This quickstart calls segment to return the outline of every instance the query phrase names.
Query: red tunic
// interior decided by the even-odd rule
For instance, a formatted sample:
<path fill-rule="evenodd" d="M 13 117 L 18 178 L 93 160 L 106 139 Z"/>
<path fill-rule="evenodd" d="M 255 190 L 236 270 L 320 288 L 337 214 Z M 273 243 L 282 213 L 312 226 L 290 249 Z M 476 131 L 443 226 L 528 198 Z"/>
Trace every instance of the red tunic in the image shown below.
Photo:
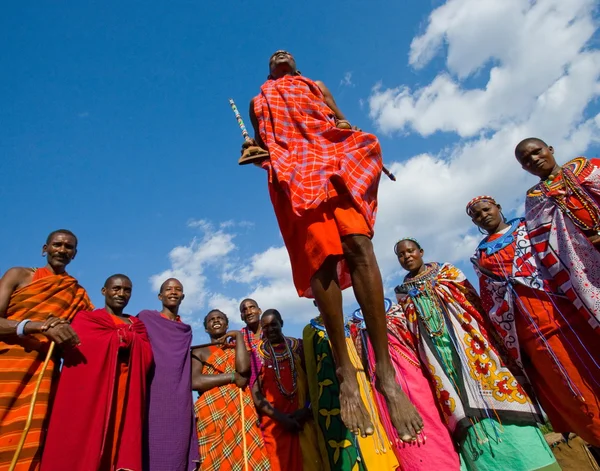
<path fill-rule="evenodd" d="M 295 285 L 300 296 L 312 297 L 310 280 L 328 257 L 334 257 L 338 263 L 337 271 L 341 287 L 345 288 L 351 285 L 348 269 L 343 259 L 341 237 L 352 234 L 358 234 L 372 237 L 377 207 L 377 193 L 382 164 L 380 145 L 375 136 L 367 133 L 336 128 L 332 110 L 325 103 L 322 92 L 315 82 L 303 76 L 285 76 L 277 80 L 268 80 L 261 88 L 261 92 L 254 100 L 254 110 L 258 121 L 260 137 L 270 152 L 270 159 L 262 165 L 269 171 L 269 191 L 284 241 L 289 252 Z"/>
<path fill-rule="evenodd" d="M 518 298 L 514 305 L 518 341 L 525 369 L 537 396 L 556 432 L 574 432 L 593 445 L 600 446 L 600 380 L 600 372 L 589 355 L 600 362 L 600 336 L 594 331 L 566 298 L 551 295 L 546 291 L 531 288 L 515 282 L 514 287 Z M 490 256 L 484 251 L 479 252 L 479 263 L 482 268 L 502 278 L 512 273 L 515 254 L 514 242 Z M 484 307 L 488 310 L 492 302 L 487 291 L 481 288 L 481 296 Z M 576 397 L 564 379 L 564 372 L 576 387 L 581 397 Z M 528 263 L 520 266 L 522 277 L 530 275 Z M 556 357 L 566 371 L 561 373 L 551 355 Z M 499 238 L 503 234 L 495 234 L 487 238 L 490 242 Z M 540 337 L 541 333 L 546 343 Z"/>

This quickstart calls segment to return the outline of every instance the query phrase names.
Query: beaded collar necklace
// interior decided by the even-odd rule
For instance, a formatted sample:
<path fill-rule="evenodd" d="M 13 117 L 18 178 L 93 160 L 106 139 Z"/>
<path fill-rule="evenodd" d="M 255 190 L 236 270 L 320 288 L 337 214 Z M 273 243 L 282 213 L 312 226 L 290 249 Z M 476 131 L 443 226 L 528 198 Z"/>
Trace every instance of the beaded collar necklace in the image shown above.
<path fill-rule="evenodd" d="M 504 230 L 504 233 L 500 237 L 495 239 L 492 241 L 488 241 L 489 236 L 482 240 L 476 249 L 481 252 L 485 251 L 487 255 L 493 254 L 512 244 L 515 240 L 514 233 L 523 220 L 522 218 L 516 218 L 509 221 L 510 226 Z"/>
<path fill-rule="evenodd" d="M 296 396 L 297 390 L 297 375 L 294 357 L 291 347 L 296 343 L 291 339 L 284 337 L 285 350 L 279 353 L 275 351 L 271 343 L 266 339 L 262 341 L 259 347 L 260 355 L 267 361 L 272 362 L 275 372 L 276 382 L 279 390 L 283 396 L 290 399 Z M 280 365 L 279 363 L 289 359 L 289 361 L 292 378 L 292 391 L 288 391 L 284 386 L 281 376 Z"/>

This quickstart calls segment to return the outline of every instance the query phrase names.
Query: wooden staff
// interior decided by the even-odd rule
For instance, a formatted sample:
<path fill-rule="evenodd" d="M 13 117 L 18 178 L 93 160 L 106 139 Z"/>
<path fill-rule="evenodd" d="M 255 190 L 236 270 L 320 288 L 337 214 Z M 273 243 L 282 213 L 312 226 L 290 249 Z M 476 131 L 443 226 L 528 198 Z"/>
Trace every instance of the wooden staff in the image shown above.
<path fill-rule="evenodd" d="M 10 466 L 8 471 L 14 471 L 18 461 L 20 453 L 23 447 L 32 422 L 35 404 L 40 386 L 50 360 L 53 354 L 55 343 L 53 340 L 50 344 L 47 354 L 40 373 L 30 402 L 29 411 L 25 426 L 15 452 Z"/>
<path fill-rule="evenodd" d="M 243 450 L 244 458 L 244 471 L 248 471 L 248 467 L 247 444 L 245 426 L 245 417 L 244 410 L 243 395 L 242 388 L 238 388 L 239 393 L 240 405 L 241 416 L 242 430 Z"/>

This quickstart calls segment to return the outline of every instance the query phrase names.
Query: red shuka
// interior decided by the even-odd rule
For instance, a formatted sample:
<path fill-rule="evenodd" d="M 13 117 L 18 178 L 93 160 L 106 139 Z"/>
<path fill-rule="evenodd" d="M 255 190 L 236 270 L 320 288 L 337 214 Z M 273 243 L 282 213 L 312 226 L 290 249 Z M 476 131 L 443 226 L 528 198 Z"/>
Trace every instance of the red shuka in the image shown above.
<path fill-rule="evenodd" d="M 103 309 L 78 313 L 72 324 L 80 339 L 81 345 L 65 353 L 65 359 L 52 412 L 45 449 L 42 458 L 42 470 L 47 471 L 75 470 L 80 471 L 96 471 L 100 468 L 103 455 L 117 442 L 117 449 L 113 450 L 115 458 L 111 470 L 142 471 L 142 437 L 146 407 L 146 380 L 153 361 L 152 352 L 144 324 L 136 318 L 131 317 L 132 324 L 116 323 L 113 316 Z M 117 379 L 119 359 L 128 353 L 129 359 L 128 364 L 127 393 L 121 403 L 114 406 L 113 396 L 118 393 Z M 114 417 L 121 417 L 119 431 L 109 430 L 111 423 L 115 423 Z M 118 436 L 114 443 L 113 432 Z"/>

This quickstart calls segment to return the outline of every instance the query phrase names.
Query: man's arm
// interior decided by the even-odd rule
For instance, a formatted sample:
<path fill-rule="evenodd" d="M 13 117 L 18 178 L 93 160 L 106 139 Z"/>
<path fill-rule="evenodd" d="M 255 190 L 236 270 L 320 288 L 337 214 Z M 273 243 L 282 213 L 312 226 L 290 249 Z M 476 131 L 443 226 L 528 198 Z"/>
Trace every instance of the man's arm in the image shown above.
<path fill-rule="evenodd" d="M 15 267 L 8 270 L 0 280 L 0 338 L 15 335 L 19 321 L 10 320 L 6 319 L 8 308 L 12 294 L 18 289 L 30 283 L 33 277 L 33 273 L 31 269 L 20 267 Z M 68 345 L 73 346 L 79 344 L 79 338 L 66 320 L 53 317 L 52 313 L 48 313 L 48 318 L 45 322 L 35 321 L 31 321 L 26 323 L 23 330 L 23 334 L 42 334 L 59 345 Z"/>
<path fill-rule="evenodd" d="M 252 99 L 250 103 L 249 110 L 249 115 L 251 123 L 253 127 L 255 137 L 254 138 L 257 145 L 266 150 L 268 150 L 262 139 L 260 135 L 259 128 L 258 120 L 255 113 L 254 104 L 254 99 Z"/>
<path fill-rule="evenodd" d="M 256 409 L 261 414 L 281 423 L 288 432 L 299 432 L 302 428 L 296 419 L 292 415 L 284 413 L 278 410 L 265 398 L 260 389 L 259 381 L 257 379 L 252 387 L 252 395 Z"/>
<path fill-rule="evenodd" d="M 334 113 L 337 119 L 343 121 L 347 121 L 345 115 L 341 111 L 337 105 L 332 94 L 322 81 L 317 81 L 315 82 L 320 89 L 323 94 L 324 100 L 327 105 Z"/>
<path fill-rule="evenodd" d="M 192 376 L 192 389 L 201 393 L 209 390 L 215 388 L 235 383 L 235 373 L 209 374 L 202 374 L 206 353 L 203 348 L 192 350 L 191 354 L 192 358 L 191 370 Z"/>
<path fill-rule="evenodd" d="M 243 334 L 239 331 L 235 331 L 235 348 L 236 358 L 235 362 L 236 366 L 236 372 L 243 376 L 250 377 L 250 370 L 251 366 L 250 361 L 250 357 L 244 341 Z"/>

